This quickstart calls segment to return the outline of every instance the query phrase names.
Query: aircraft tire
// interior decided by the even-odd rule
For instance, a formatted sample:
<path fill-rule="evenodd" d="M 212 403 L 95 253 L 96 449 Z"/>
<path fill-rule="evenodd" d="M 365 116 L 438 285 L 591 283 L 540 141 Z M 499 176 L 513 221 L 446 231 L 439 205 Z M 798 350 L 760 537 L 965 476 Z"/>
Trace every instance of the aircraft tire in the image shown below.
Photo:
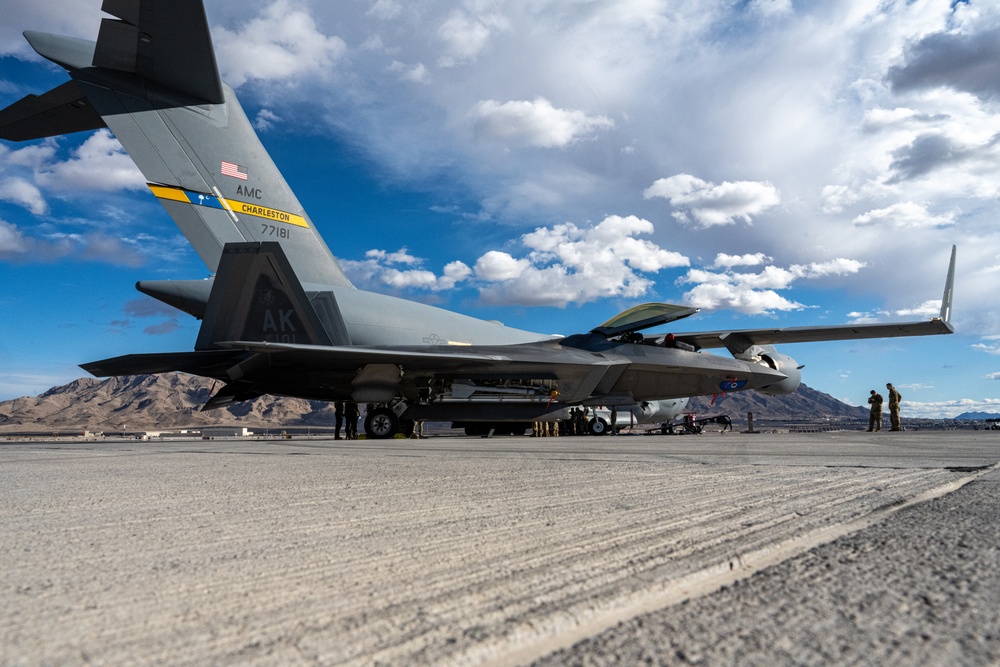
<path fill-rule="evenodd" d="M 588 430 L 590 434 L 596 436 L 610 434 L 610 427 L 607 421 L 602 418 L 592 418 L 588 424 Z"/>
<path fill-rule="evenodd" d="M 399 424 L 398 418 L 392 410 L 386 407 L 378 407 L 368 412 L 365 421 L 365 431 L 367 436 L 372 439 L 385 439 L 392 438 L 398 430 Z"/>

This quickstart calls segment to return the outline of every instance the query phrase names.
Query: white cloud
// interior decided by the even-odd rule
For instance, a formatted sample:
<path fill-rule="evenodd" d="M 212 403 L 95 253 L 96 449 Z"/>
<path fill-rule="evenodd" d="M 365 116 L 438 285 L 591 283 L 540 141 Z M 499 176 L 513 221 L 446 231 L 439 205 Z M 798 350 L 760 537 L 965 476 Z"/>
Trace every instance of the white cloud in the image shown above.
<path fill-rule="evenodd" d="M 473 110 L 477 135 L 496 140 L 507 141 L 540 147 L 564 147 L 600 129 L 606 129 L 614 126 L 614 121 L 602 116 L 589 116 L 582 111 L 556 108 L 545 98 L 537 98 L 533 101 L 510 101 L 503 103 L 492 100 L 480 101 Z"/>
<path fill-rule="evenodd" d="M 793 9 L 791 0 L 750 0 L 749 8 L 765 18 L 773 18 L 787 15 L 792 13 Z"/>
<path fill-rule="evenodd" d="M 260 110 L 253 122 L 254 128 L 259 132 L 265 132 L 271 129 L 274 125 L 276 123 L 281 121 L 281 117 L 268 109 L 265 108 Z"/>
<path fill-rule="evenodd" d="M 942 303 L 940 299 L 935 300 L 927 300 L 918 305 L 911 308 L 896 309 L 895 314 L 900 317 L 904 317 L 918 319 L 928 319 L 940 316 L 941 307 Z"/>
<path fill-rule="evenodd" d="M 308 75 L 322 78 L 331 71 L 348 49 L 342 37 L 324 35 L 318 28 L 311 12 L 294 4 L 289 0 L 276 0 L 262 10 L 261 15 L 245 23 L 236 31 L 217 26 L 213 27 L 213 35 L 220 68 L 224 79 L 236 88 L 251 79 L 283 81 L 292 78 Z"/>
<path fill-rule="evenodd" d="M 955 224 L 954 215 L 935 216 L 930 214 L 925 205 L 912 202 L 900 202 L 885 208 L 872 210 L 856 217 L 853 221 L 855 225 L 862 226 L 868 225 L 877 226 L 887 226 L 895 229 L 941 227 Z"/>
<path fill-rule="evenodd" d="M 923 402 L 903 400 L 901 407 L 903 417 L 924 418 L 954 418 L 961 414 L 971 412 L 1000 413 L 1000 399 L 992 398 L 974 399 L 965 398 L 956 400 L 933 402 Z"/>
<path fill-rule="evenodd" d="M 413 65 L 408 65 L 399 61 L 393 61 L 389 66 L 388 70 L 398 75 L 401 80 L 417 83 L 425 83 L 428 81 L 430 74 L 426 66 L 421 63 Z"/>
<path fill-rule="evenodd" d="M 487 46 L 493 33 L 510 28 L 507 20 L 501 14 L 487 13 L 475 16 L 461 10 L 454 10 L 437 30 L 437 36 L 444 45 L 444 54 L 437 60 L 440 66 L 449 67 L 473 61 Z"/>
<path fill-rule="evenodd" d="M 86 139 L 80 146 L 73 151 L 69 160 L 61 162 L 50 162 L 39 168 L 37 175 L 37 183 L 44 188 L 56 190 L 75 190 L 108 191 L 127 189 L 144 189 L 146 185 L 145 178 L 125 152 L 118 141 L 108 130 L 99 130 Z"/>
<path fill-rule="evenodd" d="M 42 215 L 48 212 L 48 206 L 41 192 L 35 185 L 20 177 L 13 177 L 0 180 L 0 200 L 6 201 L 20 205 L 27 209 L 34 215 Z"/>
<path fill-rule="evenodd" d="M 994 355 L 1000 355 L 1000 338 L 996 337 L 983 337 L 983 340 L 990 342 L 983 343 L 979 343 L 972 345 L 972 349 Z"/>
<path fill-rule="evenodd" d="M 524 259 L 516 259 L 508 253 L 499 251 L 489 251 L 480 257 L 475 264 L 475 273 L 478 278 L 487 282 L 500 282 L 514 280 L 532 267 L 530 260 Z"/>
<path fill-rule="evenodd" d="M 484 302 L 495 304 L 545 305 L 564 306 L 570 303 L 584 303 L 601 298 L 616 297 L 637 298 L 647 293 L 655 283 L 643 274 L 655 273 L 663 269 L 688 266 L 690 261 L 679 253 L 662 248 L 650 241 L 634 237 L 654 232 L 653 223 L 633 216 L 609 216 L 595 226 L 581 228 L 572 223 L 565 223 L 549 228 L 539 228 L 521 237 L 520 243 L 530 250 L 526 258 L 516 260 L 505 253 L 490 252 L 482 258 L 484 271 L 480 276 L 478 261 L 476 277 L 494 283 L 481 288 L 480 295 Z"/>
<path fill-rule="evenodd" d="M 405 247 L 393 252 L 377 249 L 369 250 L 364 261 L 341 260 L 342 265 L 354 282 L 360 286 L 375 289 L 386 286 L 397 290 L 416 289 L 436 292 L 451 289 L 472 275 L 472 269 L 460 261 L 449 262 L 444 268 L 443 276 L 437 276 L 431 271 L 420 268 L 425 260 L 412 255 Z M 401 266 L 410 268 L 396 268 Z"/>
<path fill-rule="evenodd" d="M 745 181 L 714 184 L 688 174 L 679 174 L 671 177 L 658 179 L 643 192 L 644 198 L 665 198 L 678 210 L 676 217 L 685 222 L 693 218 L 699 228 L 733 224 L 738 220 L 751 224 L 753 217 L 780 203 L 779 193 L 772 183 Z"/>
<path fill-rule="evenodd" d="M 735 255 L 731 255 L 724 253 L 718 253 L 713 266 L 717 268 L 721 267 L 730 268 L 736 266 L 756 266 L 772 260 L 763 253 L 758 252 L 753 254 Z"/>
<path fill-rule="evenodd" d="M 7 257 L 19 255 L 27 251 L 29 246 L 28 242 L 18 228 L 14 225 L 6 221 L 0 220 L 0 257 Z"/>
<path fill-rule="evenodd" d="M 739 273 L 730 269 L 735 266 L 757 266 L 769 259 L 758 253 L 737 257 L 721 254 L 716 259 L 715 267 L 725 267 L 726 271 L 720 272 L 703 269 L 691 269 L 677 281 L 683 284 L 694 283 L 694 287 L 684 294 L 683 301 L 693 306 L 707 310 L 725 308 L 737 310 L 749 314 L 761 314 L 802 309 L 807 306 L 779 295 L 776 290 L 788 289 L 798 279 L 815 279 L 831 275 L 844 275 L 856 273 L 865 266 L 863 262 L 841 258 L 804 265 L 793 265 L 786 269 L 772 265 L 765 266 L 757 273 Z"/>
<path fill-rule="evenodd" d="M 647 276 L 663 269 L 687 266 L 690 261 L 679 253 L 667 250 L 637 236 L 651 234 L 654 230 L 652 223 L 635 217 L 609 216 L 596 225 L 581 228 L 572 223 L 537 229 L 520 237 L 517 243 L 527 250 L 526 256 L 518 258 L 507 252 L 492 250 L 481 255 L 472 268 L 459 260 L 446 264 L 442 277 L 420 267 L 425 261 L 410 254 L 405 248 L 392 254 L 382 250 L 367 251 L 365 260 L 360 262 L 345 261 L 343 265 L 357 284 L 386 285 L 396 289 L 423 289 L 438 291 L 451 289 L 464 282 L 473 281 L 478 288 L 482 302 L 493 304 L 545 305 L 562 307 L 611 297 L 637 298 L 647 293 L 655 283 Z M 400 269 L 396 265 L 405 265 L 414 268 Z"/>

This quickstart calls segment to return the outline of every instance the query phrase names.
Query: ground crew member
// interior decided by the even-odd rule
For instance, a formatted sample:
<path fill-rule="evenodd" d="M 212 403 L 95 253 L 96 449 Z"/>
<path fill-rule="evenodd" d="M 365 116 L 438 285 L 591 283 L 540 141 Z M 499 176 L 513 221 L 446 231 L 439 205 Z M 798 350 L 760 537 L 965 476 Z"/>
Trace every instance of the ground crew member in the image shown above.
<path fill-rule="evenodd" d="M 359 418 L 359 408 L 356 402 L 349 402 L 345 406 L 346 428 L 346 439 L 350 440 L 354 440 L 358 439 L 358 434 L 357 430 Z"/>
<path fill-rule="evenodd" d="M 341 429 L 344 423 L 345 409 L 345 404 L 343 401 L 335 402 L 335 440 L 341 440 Z"/>
<path fill-rule="evenodd" d="M 900 407 L 901 395 L 894 387 L 891 383 L 887 383 L 888 397 L 890 416 L 891 431 L 900 431 L 900 417 L 899 413 Z"/>
<path fill-rule="evenodd" d="M 882 415 L 883 397 L 873 389 L 868 400 L 870 406 L 870 418 L 868 432 L 880 431 L 882 426 Z"/>

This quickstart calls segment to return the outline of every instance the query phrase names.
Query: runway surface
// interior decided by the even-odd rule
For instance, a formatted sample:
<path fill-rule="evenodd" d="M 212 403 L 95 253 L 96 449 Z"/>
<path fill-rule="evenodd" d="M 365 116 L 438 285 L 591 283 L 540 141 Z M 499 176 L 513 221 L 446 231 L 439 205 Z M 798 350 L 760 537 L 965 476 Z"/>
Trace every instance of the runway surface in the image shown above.
<path fill-rule="evenodd" d="M 577 438 L 434 438 L 423 440 L 359 441 L 0 443 L 0 664 L 248 664 L 253 665 L 494 664 L 791 664 L 843 662 L 996 664 L 1000 658 L 1000 499 L 1000 432 L 962 432 L 779 434 Z"/>

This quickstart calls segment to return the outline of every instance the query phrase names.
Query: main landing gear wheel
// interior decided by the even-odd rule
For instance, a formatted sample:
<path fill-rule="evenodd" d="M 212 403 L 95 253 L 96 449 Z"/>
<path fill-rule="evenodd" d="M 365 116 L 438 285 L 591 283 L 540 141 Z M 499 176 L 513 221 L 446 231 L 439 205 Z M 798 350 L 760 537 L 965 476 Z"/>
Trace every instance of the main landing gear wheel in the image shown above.
<path fill-rule="evenodd" d="M 399 421 L 395 413 L 390 409 L 386 407 L 379 407 L 369 411 L 366 417 L 364 426 L 366 434 L 369 438 L 376 439 L 387 439 L 393 437 L 398 429 Z"/>
<path fill-rule="evenodd" d="M 588 430 L 591 435 L 605 435 L 609 433 L 610 427 L 607 421 L 602 418 L 592 418 L 588 424 Z"/>

